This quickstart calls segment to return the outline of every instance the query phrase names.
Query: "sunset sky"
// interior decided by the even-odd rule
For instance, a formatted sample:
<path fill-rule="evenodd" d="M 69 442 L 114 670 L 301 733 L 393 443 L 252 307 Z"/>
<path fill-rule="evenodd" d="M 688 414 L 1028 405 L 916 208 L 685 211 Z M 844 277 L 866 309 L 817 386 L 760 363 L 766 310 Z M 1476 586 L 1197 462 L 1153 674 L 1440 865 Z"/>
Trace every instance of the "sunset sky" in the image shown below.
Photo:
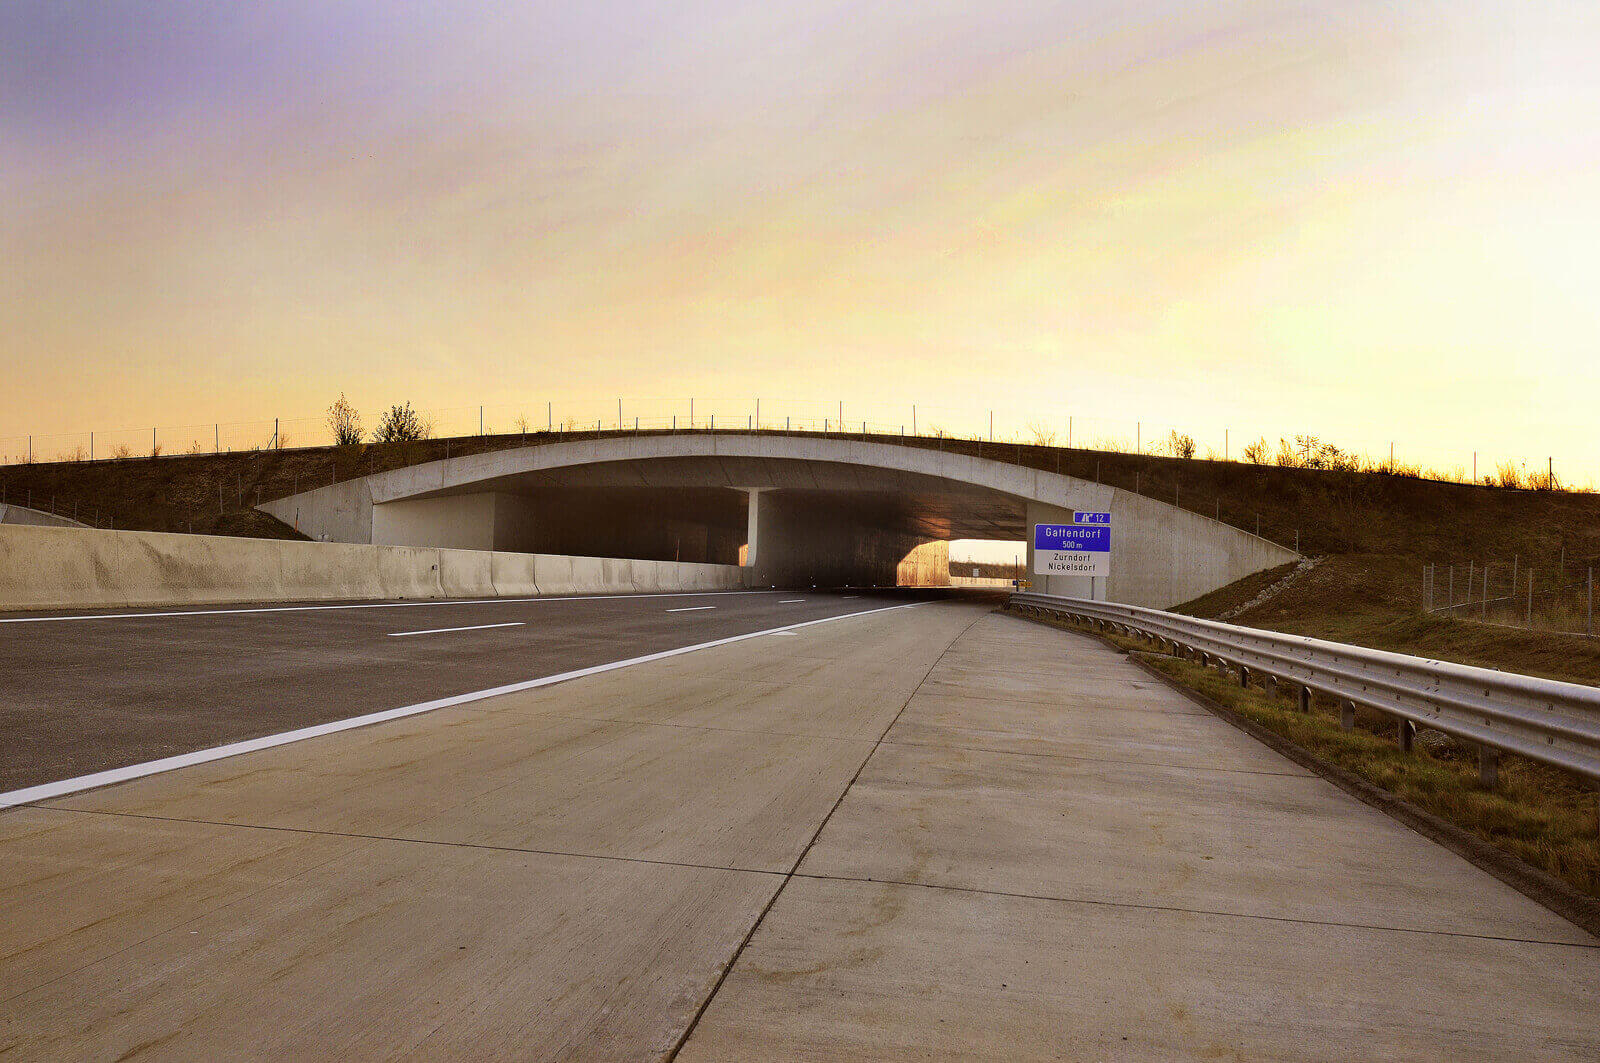
<path fill-rule="evenodd" d="M 366 412 L 400 399 L 428 408 L 476 406 L 614 418 L 617 396 L 648 418 L 685 401 L 829 406 L 882 421 L 920 404 L 924 422 L 974 430 L 991 407 L 1016 424 L 1079 418 L 1189 430 L 1207 442 L 1308 430 L 1377 453 L 1395 439 L 1405 455 L 1440 465 L 1513 455 L 1600 479 L 1600 4 L 1586 3 L 925 2 L 439 3 L 6 0 L 0 7 L 0 434 L 9 453 L 21 435 L 314 416 L 342 391 Z"/>

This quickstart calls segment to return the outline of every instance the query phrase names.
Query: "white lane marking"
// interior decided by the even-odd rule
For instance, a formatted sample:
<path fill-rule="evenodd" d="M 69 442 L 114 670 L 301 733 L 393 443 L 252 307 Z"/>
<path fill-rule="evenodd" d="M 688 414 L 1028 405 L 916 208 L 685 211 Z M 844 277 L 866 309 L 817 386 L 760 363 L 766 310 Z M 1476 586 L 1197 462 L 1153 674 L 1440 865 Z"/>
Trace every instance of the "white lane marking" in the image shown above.
<path fill-rule="evenodd" d="M 825 623 L 883 612 L 917 607 L 926 603 L 916 603 L 867 609 L 729 637 L 548 676 L 345 719 L 54 782 L 41 784 L 0 794 L 0 809 L 44 800 L 363 727 L 514 693 L 771 635 L 791 633 L 795 630 Z"/>
<path fill-rule="evenodd" d="M 789 604 L 803 602 L 806 600 L 804 599 L 788 599 L 786 600 L 780 600 L 779 604 Z"/>
<path fill-rule="evenodd" d="M 842 600 L 850 600 L 859 598 L 861 596 L 855 595 L 848 595 L 846 596 L 842 596 Z"/>
<path fill-rule="evenodd" d="M 672 613 L 690 611 L 714 610 L 718 607 L 712 606 L 696 606 L 694 607 L 680 607 L 667 609 L 665 612 Z"/>
<path fill-rule="evenodd" d="M 387 633 L 389 637 L 398 637 L 479 630 L 494 628 L 501 628 L 513 626 L 524 626 L 524 622 L 505 622 L 503 623 L 489 624 L 437 629 L 429 629 Z"/>
<path fill-rule="evenodd" d="M 667 592 L 627 594 L 475 599 L 431 599 L 414 601 L 323 605 L 262 607 L 112 614 L 66 615 L 0 618 L 0 624 L 70 621 L 203 616 L 289 612 L 379 609 L 437 606 L 609 600 L 640 598 L 695 597 L 778 593 L 774 591 L 722 591 L 718 592 Z"/>

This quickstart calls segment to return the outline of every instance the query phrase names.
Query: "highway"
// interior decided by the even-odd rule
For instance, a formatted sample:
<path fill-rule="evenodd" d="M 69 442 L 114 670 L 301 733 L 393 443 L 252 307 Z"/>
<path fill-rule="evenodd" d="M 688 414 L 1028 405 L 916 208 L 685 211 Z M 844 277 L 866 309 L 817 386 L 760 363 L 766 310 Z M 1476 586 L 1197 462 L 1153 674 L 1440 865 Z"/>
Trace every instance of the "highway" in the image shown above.
<path fill-rule="evenodd" d="M 0 1059 L 1171 1060 L 1173 1058 L 1591 1060 L 1600 1056 L 1600 942 L 1535 902 L 1281 756 L 1087 638 L 992 612 L 992 605 L 804 595 L 422 608 L 313 619 L 314 614 L 222 614 L 152 622 L 152 662 L 215 685 L 190 699 L 167 688 L 180 729 L 227 686 L 227 649 L 180 672 L 185 642 L 242 625 L 224 640 L 247 668 L 339 654 L 320 706 L 284 717 L 289 722 L 423 696 L 428 690 L 383 676 L 462 662 L 459 686 L 571 667 L 565 651 L 539 648 L 535 617 L 548 639 L 587 630 L 586 659 L 635 660 L 640 651 L 734 631 L 765 633 L 0 810 Z M 73 633 L 136 620 L 13 625 L 68 652 Z M 491 639 L 520 638 L 521 667 L 498 668 Z M 484 648 L 447 650 L 437 637 L 485 640 Z"/>
<path fill-rule="evenodd" d="M 570 671 L 741 634 L 915 600 L 895 592 L 841 591 L 837 592 L 749 592 L 560 598 L 280 604 L 54 613 L 0 613 L 0 793 L 264 735 Z"/>

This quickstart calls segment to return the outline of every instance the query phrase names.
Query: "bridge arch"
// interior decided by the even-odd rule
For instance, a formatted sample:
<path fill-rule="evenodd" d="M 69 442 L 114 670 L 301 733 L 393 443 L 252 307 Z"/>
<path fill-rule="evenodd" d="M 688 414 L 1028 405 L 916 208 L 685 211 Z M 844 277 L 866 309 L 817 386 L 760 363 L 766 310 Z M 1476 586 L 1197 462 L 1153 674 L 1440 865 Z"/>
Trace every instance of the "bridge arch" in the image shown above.
<path fill-rule="evenodd" d="M 742 563 L 749 585 L 893 584 L 897 569 L 923 545 L 956 538 L 1027 539 L 1033 523 L 1067 519 L 1078 510 L 1110 511 L 1114 524 L 1113 569 L 1095 596 L 1158 608 L 1183 602 L 1257 571 L 1295 559 L 1295 552 L 1233 527 L 1139 494 L 1056 473 L 929 447 L 805 434 L 700 432 L 684 434 L 619 434 L 476 453 L 378 473 L 265 503 L 260 507 L 314 538 L 333 541 Z M 1089 584 L 1080 576 L 1037 580 L 1038 590 L 1088 596 Z"/>

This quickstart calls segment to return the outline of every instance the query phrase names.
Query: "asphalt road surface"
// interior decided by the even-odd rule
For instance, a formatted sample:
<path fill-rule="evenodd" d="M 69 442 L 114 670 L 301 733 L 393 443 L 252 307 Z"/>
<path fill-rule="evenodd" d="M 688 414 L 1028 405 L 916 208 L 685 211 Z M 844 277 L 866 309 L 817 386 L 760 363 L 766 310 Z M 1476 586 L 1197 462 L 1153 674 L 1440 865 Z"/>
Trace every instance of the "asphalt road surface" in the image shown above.
<path fill-rule="evenodd" d="M 861 591 L 775 591 L 602 597 L 242 605 L 103 612 L 0 613 L 0 793 L 242 740 L 753 632 L 913 600 L 907 593 Z"/>

